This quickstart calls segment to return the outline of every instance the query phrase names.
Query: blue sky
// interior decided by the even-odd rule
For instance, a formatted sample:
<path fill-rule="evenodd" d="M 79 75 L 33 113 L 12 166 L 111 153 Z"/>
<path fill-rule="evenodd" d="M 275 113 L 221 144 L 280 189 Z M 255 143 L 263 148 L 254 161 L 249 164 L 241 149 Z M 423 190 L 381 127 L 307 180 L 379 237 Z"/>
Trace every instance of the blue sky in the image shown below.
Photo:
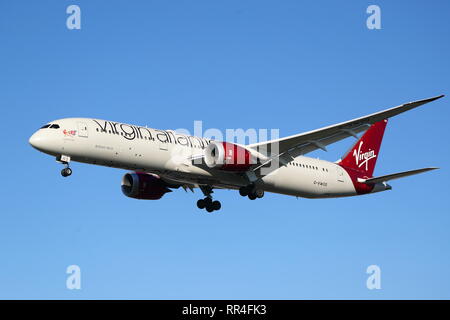
<path fill-rule="evenodd" d="M 1 65 L 0 80 L 0 108 L 3 121 L 0 233 L 0 298 L 66 298 L 208 299 L 399 298 L 450 298 L 450 208 L 448 198 L 449 118 L 448 97 L 392 119 L 387 128 L 375 174 L 383 174 L 434 165 L 441 170 L 392 182 L 393 191 L 353 198 L 325 200 L 311 200 L 268 194 L 262 200 L 250 201 L 233 191 L 216 191 L 215 196 L 223 202 L 221 213 L 207 214 L 194 206 L 201 194 L 178 190 L 157 201 L 138 201 L 124 197 L 119 189 L 122 170 L 73 163 L 74 174 L 66 180 L 59 175 L 61 165 L 28 145 L 28 137 L 45 122 L 64 117 L 94 117 L 161 128 L 193 128 L 193 120 L 202 120 L 204 128 L 279 128 L 282 136 L 325 126 L 413 100 L 450 93 L 449 1 L 198 1 L 1 1 L 0 6 Z M 66 290 L 66 267 L 73 264 L 81 266 L 82 290 Z M 381 290 L 367 290 L 365 269 L 374 263 L 382 268 Z M 66 7 L 72 4 L 80 5 L 82 15 L 81 30 L 66 29 Z M 346 140 L 311 156 L 335 161 L 354 141 Z M 373 3 L 381 7 L 382 30 L 368 30 L 366 8 Z"/>

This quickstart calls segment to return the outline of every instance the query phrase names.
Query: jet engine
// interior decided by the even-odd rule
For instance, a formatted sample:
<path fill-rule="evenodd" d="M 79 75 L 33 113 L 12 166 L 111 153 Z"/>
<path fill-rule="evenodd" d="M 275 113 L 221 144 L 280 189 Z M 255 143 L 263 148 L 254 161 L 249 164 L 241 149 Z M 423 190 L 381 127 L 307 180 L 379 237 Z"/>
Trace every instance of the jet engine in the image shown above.
<path fill-rule="evenodd" d="M 160 199 L 166 193 L 171 191 L 168 186 L 158 175 L 146 173 L 136 172 L 131 173 L 127 173 L 123 176 L 121 186 L 122 192 L 128 197 L 137 199 L 154 200 Z"/>
<path fill-rule="evenodd" d="M 214 168 L 231 171 L 247 171 L 250 167 L 252 165 L 256 163 L 256 160 L 248 150 L 238 145 L 232 143 L 224 142 L 217 142 L 213 141 L 206 147 L 205 152 L 205 161 L 206 165 L 210 168 Z"/>

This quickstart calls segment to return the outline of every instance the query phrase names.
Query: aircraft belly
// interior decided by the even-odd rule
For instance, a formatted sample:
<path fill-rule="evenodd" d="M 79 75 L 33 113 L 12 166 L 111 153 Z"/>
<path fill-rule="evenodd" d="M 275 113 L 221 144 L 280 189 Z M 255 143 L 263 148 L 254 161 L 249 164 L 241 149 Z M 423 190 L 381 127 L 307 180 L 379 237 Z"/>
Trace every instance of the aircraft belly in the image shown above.
<path fill-rule="evenodd" d="M 303 170 L 289 167 L 282 167 L 268 175 L 263 178 L 265 185 L 265 190 L 272 192 L 309 198 L 318 196 L 319 192 L 312 176 Z"/>

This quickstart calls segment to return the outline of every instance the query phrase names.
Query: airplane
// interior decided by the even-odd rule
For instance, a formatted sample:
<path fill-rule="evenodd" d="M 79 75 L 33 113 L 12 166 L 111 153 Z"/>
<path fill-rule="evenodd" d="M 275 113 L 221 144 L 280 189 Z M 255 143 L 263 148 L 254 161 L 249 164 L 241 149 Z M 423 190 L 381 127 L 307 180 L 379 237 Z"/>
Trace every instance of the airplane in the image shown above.
<path fill-rule="evenodd" d="M 269 192 L 305 198 L 330 198 L 356 196 L 391 190 L 388 181 L 436 169 L 430 167 L 379 176 L 373 176 L 387 122 L 392 117 L 443 97 L 443 95 L 411 102 L 351 120 L 314 130 L 282 138 L 246 145 L 181 134 L 170 130 L 162 130 L 91 118 L 65 118 L 49 122 L 36 131 L 29 139 L 31 146 L 42 152 L 55 157 L 58 162 L 64 165 L 60 175 L 67 177 L 73 173 L 69 165 L 71 161 L 131 170 L 122 177 L 121 188 L 124 195 L 135 199 L 154 200 L 161 199 L 165 194 L 181 187 L 186 191 L 199 188 L 205 197 L 197 201 L 197 207 L 210 213 L 221 208 L 220 201 L 214 200 L 212 194 L 214 189 L 227 189 L 238 190 L 240 195 L 253 200 L 263 197 L 265 192 Z M 310 158 L 304 155 L 319 149 L 326 151 L 326 146 L 349 137 L 353 137 L 358 140 L 342 158 L 334 162 Z"/>

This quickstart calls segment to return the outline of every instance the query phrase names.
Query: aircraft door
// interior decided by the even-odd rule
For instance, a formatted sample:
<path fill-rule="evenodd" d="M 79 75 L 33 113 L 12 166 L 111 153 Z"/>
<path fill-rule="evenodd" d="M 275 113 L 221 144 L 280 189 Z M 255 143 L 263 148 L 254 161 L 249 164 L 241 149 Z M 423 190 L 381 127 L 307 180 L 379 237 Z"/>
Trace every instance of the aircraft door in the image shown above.
<path fill-rule="evenodd" d="M 88 137 L 88 131 L 86 123 L 82 122 L 78 122 L 78 136 L 81 137 Z"/>
<path fill-rule="evenodd" d="M 344 173 L 343 169 L 339 166 L 338 165 L 336 166 L 337 172 L 336 170 L 337 176 L 337 181 L 340 182 L 344 182 Z"/>

